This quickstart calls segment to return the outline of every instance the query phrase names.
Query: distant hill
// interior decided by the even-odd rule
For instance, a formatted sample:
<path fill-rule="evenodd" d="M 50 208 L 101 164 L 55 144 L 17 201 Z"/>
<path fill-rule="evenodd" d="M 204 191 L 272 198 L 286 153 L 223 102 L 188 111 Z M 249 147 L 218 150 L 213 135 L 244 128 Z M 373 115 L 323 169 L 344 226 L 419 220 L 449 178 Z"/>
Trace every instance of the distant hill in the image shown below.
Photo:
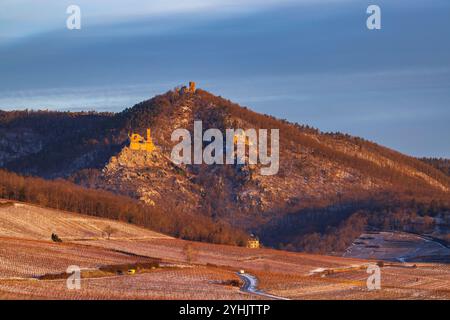
<path fill-rule="evenodd" d="M 46 178 L 64 178 L 87 187 L 105 190 L 137 199 L 154 209 L 172 215 L 196 216 L 231 225 L 237 230 L 256 233 L 266 245 L 293 250 L 340 252 L 364 230 L 370 228 L 427 233 L 445 237 L 450 209 L 450 177 L 430 164 L 360 138 L 340 133 L 323 133 L 316 129 L 257 113 L 202 90 L 198 89 L 194 94 L 173 90 L 140 103 L 117 114 L 21 111 L 0 113 L 0 166 L 15 172 L 40 176 Z M 174 144 L 169 137 L 176 128 L 186 128 L 192 133 L 194 120 L 203 120 L 203 129 L 213 128 L 280 129 L 280 168 L 277 175 L 261 176 L 259 166 L 239 165 L 190 165 L 176 166 L 170 160 L 170 153 Z M 146 128 L 151 128 L 153 141 L 157 148 L 150 154 L 132 151 L 128 146 L 128 132 L 134 132 L 145 136 Z"/>
<path fill-rule="evenodd" d="M 450 176 L 450 159 L 436 158 L 423 158 L 419 159 L 421 160 L 437 169 L 441 171 L 448 176 Z"/>

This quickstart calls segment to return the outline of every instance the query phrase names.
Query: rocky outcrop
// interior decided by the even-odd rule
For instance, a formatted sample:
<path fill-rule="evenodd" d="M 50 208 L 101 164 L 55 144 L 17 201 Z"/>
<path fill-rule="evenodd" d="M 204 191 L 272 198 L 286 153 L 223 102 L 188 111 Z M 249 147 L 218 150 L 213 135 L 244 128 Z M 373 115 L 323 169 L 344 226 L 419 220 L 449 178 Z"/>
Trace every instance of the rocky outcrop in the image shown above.
<path fill-rule="evenodd" d="M 113 156 L 102 171 L 102 187 L 120 193 L 124 193 L 135 197 L 149 205 L 163 207 L 171 203 L 175 205 L 180 204 L 179 209 L 192 212 L 199 202 L 199 187 L 194 184 L 190 181 L 190 176 L 186 170 L 173 164 L 170 159 L 161 152 L 161 149 L 157 148 L 153 152 L 137 151 L 126 147 L 115 156 Z"/>

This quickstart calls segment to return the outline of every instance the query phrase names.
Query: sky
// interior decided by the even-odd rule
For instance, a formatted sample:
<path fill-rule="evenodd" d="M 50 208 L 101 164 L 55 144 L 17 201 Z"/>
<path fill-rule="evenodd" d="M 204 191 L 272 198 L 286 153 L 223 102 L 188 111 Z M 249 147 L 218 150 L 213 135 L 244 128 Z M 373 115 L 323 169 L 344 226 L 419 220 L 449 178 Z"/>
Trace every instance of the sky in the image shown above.
<path fill-rule="evenodd" d="M 450 157 L 450 1 L 445 0 L 193 0 L 184 2 L 167 0 L 108 0 L 0 0 L 0 110 L 33 109 L 119 111 L 193 79 L 200 87 L 257 111 L 298 123 L 311 125 L 325 131 L 339 131 L 363 137 L 413 156 Z M 368 30 L 366 26 L 367 8 L 372 3 L 381 7 L 382 30 Z M 67 6 L 77 4 L 81 10 L 81 30 L 66 29 Z"/>

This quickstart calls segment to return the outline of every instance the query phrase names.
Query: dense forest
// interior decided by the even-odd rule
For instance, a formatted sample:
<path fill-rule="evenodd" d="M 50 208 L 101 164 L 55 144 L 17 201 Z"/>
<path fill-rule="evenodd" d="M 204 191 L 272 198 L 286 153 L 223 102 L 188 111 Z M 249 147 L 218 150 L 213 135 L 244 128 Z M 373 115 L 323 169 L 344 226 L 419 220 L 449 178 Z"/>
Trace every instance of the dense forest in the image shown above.
<path fill-rule="evenodd" d="M 86 168 L 101 168 L 111 156 L 122 148 L 126 139 L 126 134 L 120 134 L 121 120 L 112 113 L 84 112 L 60 112 L 43 110 L 37 111 L 23 110 L 25 111 L 0 111 L 0 166 L 10 171 L 48 178 L 66 177 L 72 172 Z"/>
<path fill-rule="evenodd" d="M 104 191 L 85 188 L 64 180 L 46 180 L 39 178 L 22 176 L 0 169 L 0 198 L 25 202 L 51 208 L 123 221 L 141 226 L 184 239 L 226 244 L 244 245 L 247 235 L 241 230 L 233 228 L 222 222 L 213 221 L 204 216 L 180 214 L 178 210 L 171 210 L 169 214 L 147 206 L 133 199 Z"/>
<path fill-rule="evenodd" d="M 394 191 L 388 192 L 382 192 L 350 201 L 344 199 L 340 202 L 325 206 L 308 208 L 288 214 L 279 219 L 275 219 L 266 224 L 260 231 L 267 244 L 282 249 L 294 251 L 302 251 L 320 253 L 341 253 L 362 233 L 367 230 L 378 231 L 398 231 L 430 235 L 450 245 L 450 199 L 444 194 L 437 198 L 435 194 L 427 194 L 420 196 L 415 196 L 410 193 L 401 193 Z"/>

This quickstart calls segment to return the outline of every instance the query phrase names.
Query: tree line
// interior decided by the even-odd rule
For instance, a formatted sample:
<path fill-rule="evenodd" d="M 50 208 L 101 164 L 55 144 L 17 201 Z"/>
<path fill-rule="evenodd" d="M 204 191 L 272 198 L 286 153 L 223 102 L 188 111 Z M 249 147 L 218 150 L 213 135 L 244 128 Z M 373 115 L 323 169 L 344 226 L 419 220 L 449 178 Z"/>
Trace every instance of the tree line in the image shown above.
<path fill-rule="evenodd" d="M 205 216 L 183 213 L 178 211 L 174 208 L 163 212 L 156 208 L 150 207 L 131 198 L 100 190 L 86 188 L 61 179 L 55 180 L 47 180 L 40 178 L 28 176 L 23 176 L 0 169 L 0 198 L 25 202 L 55 209 L 117 220 L 134 224 L 184 239 L 214 243 L 238 245 L 245 245 L 246 233 L 223 222 L 217 222 Z"/>

